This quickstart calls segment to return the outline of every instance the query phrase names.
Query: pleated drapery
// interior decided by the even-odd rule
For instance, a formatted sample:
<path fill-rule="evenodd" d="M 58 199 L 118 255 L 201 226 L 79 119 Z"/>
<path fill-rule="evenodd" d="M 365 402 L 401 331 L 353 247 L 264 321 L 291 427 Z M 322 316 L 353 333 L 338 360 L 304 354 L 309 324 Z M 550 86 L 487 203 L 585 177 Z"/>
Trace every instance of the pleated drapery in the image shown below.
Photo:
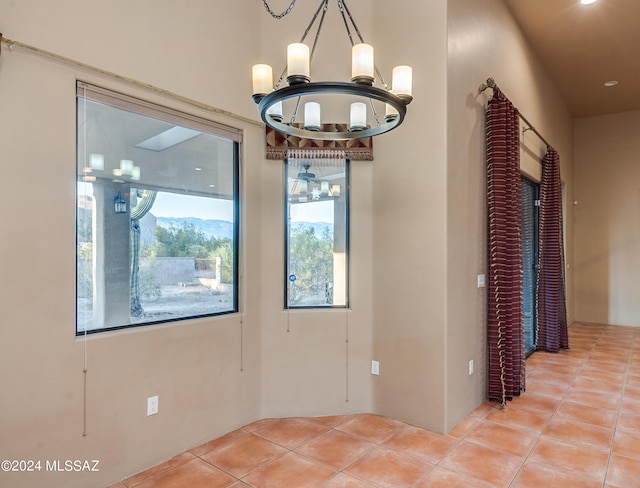
<path fill-rule="evenodd" d="M 487 108 L 487 162 L 489 247 L 488 296 L 488 353 L 489 399 L 503 404 L 519 395 L 525 387 L 524 329 L 522 311 L 523 274 L 521 236 L 521 202 L 519 130 L 519 112 L 496 86 Z"/>
<path fill-rule="evenodd" d="M 565 279 L 562 208 L 562 193 L 559 154 L 549 146 L 543 160 L 542 175 L 540 189 L 540 244 L 537 307 L 538 326 L 537 349 L 552 352 L 569 348 L 566 312 Z"/>

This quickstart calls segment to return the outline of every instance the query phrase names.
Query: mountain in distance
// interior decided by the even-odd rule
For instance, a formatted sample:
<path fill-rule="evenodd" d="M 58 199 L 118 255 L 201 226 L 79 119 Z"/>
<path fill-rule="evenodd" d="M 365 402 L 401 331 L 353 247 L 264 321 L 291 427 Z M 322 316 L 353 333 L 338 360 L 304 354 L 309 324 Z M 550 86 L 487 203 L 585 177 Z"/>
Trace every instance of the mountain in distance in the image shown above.
<path fill-rule="evenodd" d="M 195 229 L 201 232 L 207 237 L 213 237 L 217 239 L 224 238 L 233 239 L 233 225 L 231 221 L 212 219 L 203 219 L 192 217 L 184 217 L 180 218 L 170 217 L 156 217 L 156 224 L 167 229 L 174 228 L 179 229 L 183 228 L 185 224 L 189 225 L 193 225 Z M 293 225 L 293 230 L 310 228 L 313 228 L 316 236 L 321 238 L 324 234 L 325 230 L 329 230 L 329 236 L 333 237 L 333 224 L 329 223 L 307 222 L 295 222 Z"/>
<path fill-rule="evenodd" d="M 213 237 L 217 239 L 226 238 L 233 239 L 233 223 L 230 221 L 214 219 L 203 219 L 192 217 L 184 217 L 180 218 L 170 217 L 156 217 L 156 224 L 167 229 L 173 228 L 180 229 L 186 225 L 192 225 L 197 230 L 201 232 L 208 238 Z"/>

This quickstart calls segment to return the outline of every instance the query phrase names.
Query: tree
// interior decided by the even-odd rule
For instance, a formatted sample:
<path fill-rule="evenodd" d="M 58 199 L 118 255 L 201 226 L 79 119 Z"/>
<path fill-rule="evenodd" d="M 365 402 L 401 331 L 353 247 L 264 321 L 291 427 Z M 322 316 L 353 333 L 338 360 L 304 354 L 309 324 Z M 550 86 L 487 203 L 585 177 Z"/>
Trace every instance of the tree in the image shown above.
<path fill-rule="evenodd" d="M 233 254 L 232 243 L 230 239 L 218 239 L 216 246 L 209 254 L 212 269 L 216 269 L 216 258 L 220 257 L 222 261 L 222 265 L 220 281 L 222 283 L 233 283 Z"/>
<path fill-rule="evenodd" d="M 174 227 L 166 228 L 159 226 L 156 227 L 157 249 L 157 256 L 164 257 L 182 257 L 207 258 L 210 252 L 219 245 L 219 240 L 214 237 L 208 237 L 201 231 L 196 228 L 193 223 L 184 222 L 181 228 Z"/>
<path fill-rule="evenodd" d="M 306 298 L 321 296 L 324 302 L 327 290 L 333 286 L 333 241 L 327 228 L 321 237 L 317 236 L 313 227 L 299 227 L 291 230 L 289 248 L 289 273 L 295 275 L 295 280 L 289 285 L 289 301 L 290 305 L 301 304 Z"/>

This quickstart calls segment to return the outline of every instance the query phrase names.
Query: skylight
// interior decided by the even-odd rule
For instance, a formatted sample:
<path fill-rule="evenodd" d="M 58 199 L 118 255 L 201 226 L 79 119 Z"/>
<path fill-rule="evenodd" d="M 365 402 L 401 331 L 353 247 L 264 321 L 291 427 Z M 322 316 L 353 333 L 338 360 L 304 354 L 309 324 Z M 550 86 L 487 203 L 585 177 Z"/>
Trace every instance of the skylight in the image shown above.
<path fill-rule="evenodd" d="M 155 151 L 161 151 L 193 138 L 201 134 L 200 131 L 195 130 L 179 126 L 175 126 L 148 139 L 137 144 L 135 147 Z"/>

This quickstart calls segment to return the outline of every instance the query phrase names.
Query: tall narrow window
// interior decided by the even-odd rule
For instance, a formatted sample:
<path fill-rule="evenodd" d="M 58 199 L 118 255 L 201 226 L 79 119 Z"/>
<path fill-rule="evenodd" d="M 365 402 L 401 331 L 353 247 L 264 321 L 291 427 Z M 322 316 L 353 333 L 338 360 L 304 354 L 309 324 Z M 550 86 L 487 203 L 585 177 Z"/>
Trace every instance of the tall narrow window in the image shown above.
<path fill-rule="evenodd" d="M 347 159 L 322 159 L 288 158 L 285 166 L 286 192 L 286 293 L 285 308 L 336 307 L 348 307 L 348 240 L 349 165 Z"/>
<path fill-rule="evenodd" d="M 234 312 L 238 310 L 238 167 L 240 131 L 79 82 L 77 93 L 77 295 L 76 333 L 93 332 Z"/>

